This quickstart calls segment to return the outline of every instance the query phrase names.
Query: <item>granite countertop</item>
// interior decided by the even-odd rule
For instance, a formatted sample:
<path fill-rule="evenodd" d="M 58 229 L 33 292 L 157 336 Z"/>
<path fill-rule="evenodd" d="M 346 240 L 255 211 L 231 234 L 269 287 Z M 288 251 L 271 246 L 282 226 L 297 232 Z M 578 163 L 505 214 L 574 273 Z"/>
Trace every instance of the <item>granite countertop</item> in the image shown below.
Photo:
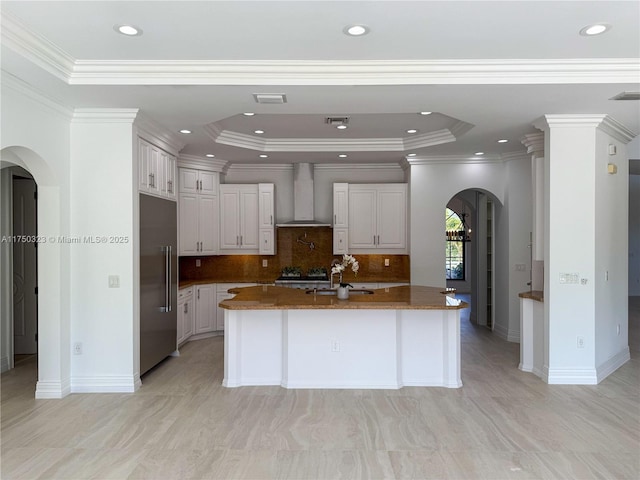
<path fill-rule="evenodd" d="M 362 294 L 356 295 L 352 294 L 348 300 L 339 300 L 336 296 L 307 294 L 305 290 L 263 285 L 254 287 L 234 288 L 229 292 L 238 294 L 232 299 L 225 300 L 220 303 L 220 307 L 231 310 L 278 310 L 301 309 L 423 309 L 439 310 L 468 308 L 468 304 L 460 300 L 444 294 L 442 288 L 419 286 L 404 286 L 376 289 L 372 295 Z"/>
<path fill-rule="evenodd" d="M 522 298 L 530 299 L 542 302 L 544 301 L 544 296 L 543 291 L 539 291 L 535 290 L 536 291 L 528 291 L 520 293 L 518 297 Z"/>

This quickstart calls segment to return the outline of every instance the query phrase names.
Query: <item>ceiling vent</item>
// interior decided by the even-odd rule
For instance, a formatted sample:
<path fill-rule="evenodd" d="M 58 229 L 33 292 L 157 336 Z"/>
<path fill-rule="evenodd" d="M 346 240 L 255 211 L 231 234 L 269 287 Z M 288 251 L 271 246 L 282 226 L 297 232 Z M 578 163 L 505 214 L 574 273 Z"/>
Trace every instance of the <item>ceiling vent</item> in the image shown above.
<path fill-rule="evenodd" d="M 347 125 L 349 122 L 349 117 L 326 117 L 325 119 L 325 123 L 331 125 L 335 126 L 340 125 Z"/>
<path fill-rule="evenodd" d="M 640 100 L 640 92 L 627 92 L 625 91 L 611 98 L 611 100 Z"/>
<path fill-rule="evenodd" d="M 257 93 L 253 95 L 256 103 L 263 104 L 283 104 L 287 102 L 285 94 L 277 93 Z"/>

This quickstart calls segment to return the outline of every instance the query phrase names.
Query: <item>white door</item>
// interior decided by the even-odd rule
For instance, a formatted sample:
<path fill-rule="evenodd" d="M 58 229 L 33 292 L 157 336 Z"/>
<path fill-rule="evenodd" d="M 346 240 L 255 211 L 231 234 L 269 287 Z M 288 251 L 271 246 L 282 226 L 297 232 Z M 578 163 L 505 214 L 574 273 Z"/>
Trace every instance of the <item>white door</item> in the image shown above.
<path fill-rule="evenodd" d="M 381 186 L 378 191 L 377 202 L 377 233 L 376 240 L 377 248 L 390 249 L 406 249 L 406 202 L 406 188 L 402 186 Z"/>
<path fill-rule="evenodd" d="M 348 240 L 350 249 L 363 248 L 376 248 L 376 237 L 377 233 L 376 220 L 376 189 L 363 186 L 350 185 L 348 197 L 349 199 L 348 211 L 349 225 L 349 231 Z"/>
<path fill-rule="evenodd" d="M 220 249 L 238 249 L 240 244 L 239 231 L 240 206 L 239 199 L 239 193 L 237 189 L 230 189 L 225 186 L 220 186 Z"/>
<path fill-rule="evenodd" d="M 14 338 L 14 354 L 37 354 L 37 349 L 37 269 L 37 250 L 36 243 L 32 241 L 21 241 L 13 243 Z M 37 233 L 36 192 L 36 184 L 32 179 L 14 178 L 13 183 L 13 236 L 35 237 Z"/>
<path fill-rule="evenodd" d="M 198 255 L 200 252 L 200 246 L 198 232 L 198 220 L 199 196 L 195 194 L 180 194 L 179 199 L 179 221 L 180 255 Z"/>
<path fill-rule="evenodd" d="M 215 319 L 216 315 L 215 302 L 216 292 L 213 284 L 209 284 L 207 285 L 200 285 L 196 287 L 196 297 L 195 299 L 196 307 L 195 334 L 203 333 L 213 331 L 215 330 Z"/>
<path fill-rule="evenodd" d="M 240 195 L 240 222 L 241 248 L 259 250 L 258 237 L 258 190 L 257 185 L 250 185 L 242 188 Z"/>
<path fill-rule="evenodd" d="M 180 189 L 180 193 L 190 193 L 192 194 L 199 193 L 199 180 L 198 171 L 192 169 L 180 168 L 179 171 Z"/>
<path fill-rule="evenodd" d="M 200 195 L 198 199 L 198 220 L 199 230 L 200 254 L 210 255 L 214 255 L 218 253 L 218 203 L 217 196 Z"/>

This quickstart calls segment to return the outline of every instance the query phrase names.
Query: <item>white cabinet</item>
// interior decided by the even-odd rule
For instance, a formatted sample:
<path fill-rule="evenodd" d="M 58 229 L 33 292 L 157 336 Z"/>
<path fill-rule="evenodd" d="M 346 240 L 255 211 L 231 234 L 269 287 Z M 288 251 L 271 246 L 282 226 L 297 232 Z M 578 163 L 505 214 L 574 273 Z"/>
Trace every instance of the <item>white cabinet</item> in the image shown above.
<path fill-rule="evenodd" d="M 338 255 L 348 253 L 348 200 L 349 184 L 345 183 L 334 183 L 333 188 L 333 254 Z"/>
<path fill-rule="evenodd" d="M 176 199 L 175 173 L 176 169 L 176 158 L 152 144 L 141 138 L 138 138 L 138 188 L 140 192 L 171 199 Z"/>
<path fill-rule="evenodd" d="M 224 253 L 258 253 L 258 185 L 254 184 L 241 185 L 229 184 L 222 184 L 220 188 L 220 250 L 230 250 Z"/>
<path fill-rule="evenodd" d="M 348 192 L 348 244 L 350 253 L 406 253 L 407 249 L 407 184 L 350 184 Z"/>
<path fill-rule="evenodd" d="M 258 217 L 259 239 L 259 254 L 264 255 L 275 255 L 275 203 L 274 199 L 275 193 L 274 184 L 262 183 L 258 185 Z"/>
<path fill-rule="evenodd" d="M 195 290 L 194 294 L 195 298 L 195 319 L 194 334 L 198 334 L 216 331 L 216 284 L 204 284 L 195 286 Z"/>
<path fill-rule="evenodd" d="M 209 255 L 216 255 L 218 251 L 218 221 L 219 209 L 217 192 L 218 174 L 214 172 L 202 171 L 180 168 L 179 222 L 180 250 L 180 256 Z"/>
<path fill-rule="evenodd" d="M 236 295 L 228 292 L 228 290 L 233 288 L 240 287 L 245 287 L 254 286 L 257 284 L 247 283 L 220 283 L 216 285 L 216 307 L 217 312 L 216 317 L 216 330 L 220 331 L 224 331 L 224 314 L 225 310 L 218 305 L 223 301 L 232 298 Z"/>
<path fill-rule="evenodd" d="M 193 287 L 190 287 L 179 290 L 178 294 L 177 311 L 177 345 L 179 346 L 187 340 L 193 335 L 194 325 L 194 312 Z"/>

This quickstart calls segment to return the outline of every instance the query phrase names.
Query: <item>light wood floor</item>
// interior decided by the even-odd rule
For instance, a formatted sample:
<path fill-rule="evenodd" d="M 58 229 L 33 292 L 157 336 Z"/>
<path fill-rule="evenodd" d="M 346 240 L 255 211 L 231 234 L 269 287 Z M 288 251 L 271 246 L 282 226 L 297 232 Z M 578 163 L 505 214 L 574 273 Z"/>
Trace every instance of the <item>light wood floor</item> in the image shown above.
<path fill-rule="evenodd" d="M 221 337 L 187 343 L 180 358 L 171 358 L 143 378 L 143 386 L 136 394 L 73 394 L 62 400 L 34 400 L 35 363 L 24 364 L 2 376 L 1 479 L 241 479 L 395 479 L 449 478 L 454 479 L 528 479 L 537 478 L 588 479 L 592 478 L 633 479 L 640 478 L 640 375 L 639 356 L 640 296 L 630 300 L 630 342 L 633 359 L 597 386 L 551 386 L 518 369 L 519 345 L 503 341 L 484 329 L 462 322 L 462 389 L 406 388 L 394 391 L 335 390 L 288 390 L 277 387 L 245 387 L 233 389 L 221 388 L 223 349 Z"/>

